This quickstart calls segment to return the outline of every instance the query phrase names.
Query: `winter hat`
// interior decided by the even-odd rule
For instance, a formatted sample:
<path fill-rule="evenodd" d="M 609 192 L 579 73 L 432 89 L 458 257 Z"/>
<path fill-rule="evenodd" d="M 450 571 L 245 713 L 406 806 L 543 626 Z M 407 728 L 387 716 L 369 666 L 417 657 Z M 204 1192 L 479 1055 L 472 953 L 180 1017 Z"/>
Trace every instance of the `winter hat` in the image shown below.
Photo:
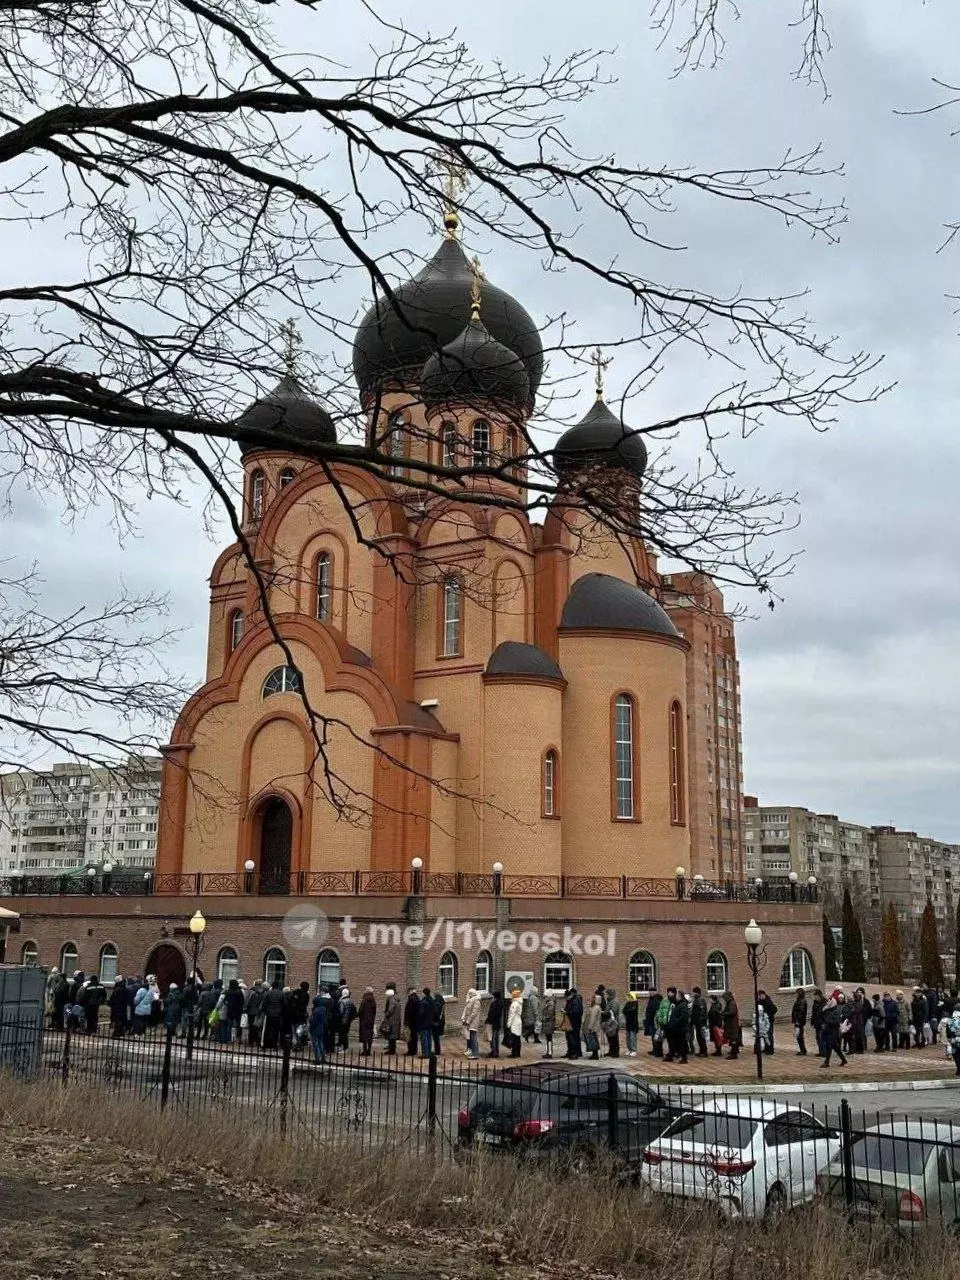
<path fill-rule="evenodd" d="M 171 982 L 168 989 L 169 991 L 173 991 L 178 989 L 178 984 Z"/>
<path fill-rule="evenodd" d="M 350 996 L 350 992 L 348 988 L 344 987 L 341 991 L 341 998 L 346 998 Z"/>
<path fill-rule="evenodd" d="M 841 989 L 838 988 L 833 991 L 831 995 L 831 999 L 836 1000 L 843 998 L 843 993 Z"/>

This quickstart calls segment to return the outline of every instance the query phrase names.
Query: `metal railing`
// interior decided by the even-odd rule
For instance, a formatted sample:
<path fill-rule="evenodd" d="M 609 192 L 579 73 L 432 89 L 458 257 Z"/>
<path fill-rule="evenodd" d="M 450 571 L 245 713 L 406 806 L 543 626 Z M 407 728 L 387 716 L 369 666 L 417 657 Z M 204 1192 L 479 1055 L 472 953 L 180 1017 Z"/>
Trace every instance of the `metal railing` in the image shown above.
<path fill-rule="evenodd" d="M 55 896 L 304 896 L 504 896 L 508 897 L 641 900 L 668 899 L 706 903 L 816 903 L 817 886 L 777 881 L 707 881 L 701 878 L 663 877 L 491 874 L 414 871 L 329 870 L 295 872 L 277 877 L 254 872 L 126 873 L 115 872 L 81 876 L 16 875 L 0 877 L 0 897 Z"/>

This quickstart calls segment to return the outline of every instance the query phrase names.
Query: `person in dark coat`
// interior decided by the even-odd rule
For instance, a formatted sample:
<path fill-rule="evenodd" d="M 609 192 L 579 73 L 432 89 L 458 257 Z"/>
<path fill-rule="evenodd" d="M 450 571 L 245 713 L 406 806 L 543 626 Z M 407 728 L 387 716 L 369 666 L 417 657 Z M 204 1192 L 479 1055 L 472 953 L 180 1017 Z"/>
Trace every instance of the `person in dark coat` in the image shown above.
<path fill-rule="evenodd" d="M 124 1037 L 129 1026 L 130 1020 L 128 1014 L 127 989 L 122 977 L 117 975 L 109 999 L 111 1030 L 112 1038 L 119 1039 Z"/>
<path fill-rule="evenodd" d="M 245 996 L 236 978 L 230 978 L 228 985 L 225 1010 L 228 1027 L 228 1039 L 234 1039 L 239 1043 L 241 1039 L 241 1021 L 244 1010 Z"/>
<path fill-rule="evenodd" d="M 797 1055 L 806 1056 L 807 1052 L 805 1041 L 805 1031 L 808 1015 L 808 1007 L 804 988 L 798 988 L 791 1011 L 791 1024 L 794 1028 L 797 1044 Z"/>
<path fill-rule="evenodd" d="M 718 995 L 713 995 L 707 1014 L 707 1024 L 710 1039 L 714 1046 L 713 1056 L 722 1056 L 723 1032 L 723 1025 L 724 1019 L 722 1006 Z"/>
<path fill-rule="evenodd" d="M 413 1056 L 417 1053 L 420 997 L 415 989 L 409 988 L 403 1014 L 403 1024 L 407 1033 L 407 1056 Z"/>
<path fill-rule="evenodd" d="M 433 1026 L 435 1011 L 430 988 L 424 987 L 417 1009 L 417 1021 L 416 1025 L 421 1058 L 429 1058 L 432 1052 L 433 1038 Z"/>
<path fill-rule="evenodd" d="M 165 1028 L 169 1032 L 175 1031 L 179 1027 L 181 1012 L 181 996 L 178 984 L 170 982 L 163 1004 L 163 1019 Z"/>
<path fill-rule="evenodd" d="M 911 1000 L 911 1020 L 915 1034 L 915 1047 L 924 1047 L 924 1025 L 927 1020 L 927 1004 L 926 999 L 919 988 L 915 988 Z"/>
<path fill-rule="evenodd" d="M 884 992 L 882 1004 L 884 1016 L 885 1042 L 886 1049 L 892 1052 L 897 1051 L 900 1031 L 899 1023 L 900 1015 L 899 1005 L 895 997 L 889 992 Z"/>
<path fill-rule="evenodd" d="M 339 985 L 335 984 L 327 988 L 330 1003 L 328 1007 L 328 1014 L 325 1031 L 326 1053 L 331 1054 L 336 1052 L 340 1028 L 340 1004 L 341 994 Z"/>
<path fill-rule="evenodd" d="M 180 1033 L 182 1037 L 187 1035 L 191 1024 L 195 1022 L 200 992 L 196 979 L 192 976 L 188 978 L 181 994 L 181 1014 Z"/>
<path fill-rule="evenodd" d="M 349 1039 L 350 1029 L 357 1016 L 358 1012 L 356 1004 L 352 997 L 348 988 L 344 987 L 341 991 L 341 996 L 338 1009 L 339 1015 L 338 1045 L 341 1050 L 346 1052 L 349 1048 Z"/>
<path fill-rule="evenodd" d="M 484 1022 L 489 1028 L 490 1043 L 489 1058 L 500 1058 L 500 1044 L 505 1011 L 502 993 L 498 991 L 493 993 Z"/>
<path fill-rule="evenodd" d="M 294 1012 L 297 1025 L 308 1023 L 308 1012 L 311 1004 L 310 995 L 310 984 L 306 981 L 302 981 L 293 993 Z"/>
<path fill-rule="evenodd" d="M 263 1025 L 263 1014 L 262 1009 L 266 990 L 261 980 L 256 980 L 247 996 L 245 1009 L 248 1021 L 248 1043 L 250 1047 L 257 1047 L 260 1043 Z"/>
<path fill-rule="evenodd" d="M 70 983 L 66 975 L 61 972 L 53 991 L 53 1028 L 59 1030 L 64 1030 L 64 1012 L 67 1004 L 70 991 Z"/>
<path fill-rule="evenodd" d="M 218 1001 L 219 994 L 214 988 L 212 983 L 204 983 L 201 988 L 198 1004 L 198 1016 L 197 1039 L 204 1040 L 209 1039 L 210 1031 L 209 1018 Z"/>
<path fill-rule="evenodd" d="M 99 1027 L 99 1017 L 101 1005 L 107 1001 L 107 991 L 98 976 L 94 975 L 87 984 L 84 1004 L 87 1032 L 91 1035 L 97 1035 Z"/>
<path fill-rule="evenodd" d="M 725 1042 L 730 1046 L 729 1061 L 738 1058 L 742 1040 L 742 1029 L 738 1005 L 732 992 L 728 990 L 724 993 L 723 1012 L 723 1029 Z"/>
<path fill-rule="evenodd" d="M 645 1037 L 650 1039 L 652 1046 L 649 1052 L 651 1056 L 662 1057 L 662 1044 L 657 1035 L 656 1016 L 664 996 L 657 990 L 653 990 L 649 995 L 645 1011 L 643 1033 Z"/>
<path fill-rule="evenodd" d="M 822 1055 L 824 1051 L 822 1033 L 823 1011 L 826 1001 L 825 995 L 819 988 L 815 988 L 810 1006 L 810 1024 L 816 1039 L 818 1054 Z"/>
<path fill-rule="evenodd" d="M 402 1028 L 401 1007 L 394 985 L 388 985 L 385 989 L 385 1004 L 383 1020 L 378 1031 L 387 1041 L 386 1054 L 391 1055 L 396 1054 L 396 1047 Z"/>
<path fill-rule="evenodd" d="M 321 1064 L 325 1059 L 325 1047 L 324 1034 L 328 1003 L 319 993 L 313 999 L 309 1017 L 309 1030 L 315 1061 Z"/>
<path fill-rule="evenodd" d="M 627 1053 L 627 1057 L 636 1057 L 639 1029 L 639 1004 L 636 994 L 629 991 L 622 1007 Z"/>
<path fill-rule="evenodd" d="M 267 1049 L 277 1049 L 280 1038 L 284 1006 L 284 997 L 280 978 L 276 977 L 265 994 L 263 1004 L 264 1024 L 262 1038 L 262 1048 Z"/>
<path fill-rule="evenodd" d="M 684 994 L 668 987 L 667 995 L 671 1002 L 671 1007 L 665 1033 L 668 1052 L 664 1056 L 665 1063 L 678 1061 L 683 1064 L 688 1063 L 688 1050 L 687 1035 L 690 1018 L 690 1007 Z"/>
<path fill-rule="evenodd" d="M 282 1004 L 280 1037 L 281 1045 L 293 1046 L 296 1040 L 296 1007 L 293 991 L 288 987 L 284 987 L 282 993 L 283 999 Z"/>
<path fill-rule="evenodd" d="M 769 995 L 762 989 L 759 993 L 759 1004 L 766 1014 L 769 1021 L 769 1028 L 763 1050 L 763 1054 L 773 1055 L 775 1051 L 775 1037 L 774 1032 L 777 1007 Z"/>
<path fill-rule="evenodd" d="M 377 1005 L 373 988 L 368 986 L 361 1000 L 358 1013 L 358 1029 L 362 1056 L 370 1056 L 375 1033 L 377 1009 Z"/>
<path fill-rule="evenodd" d="M 936 1044 L 938 1040 L 938 1030 L 941 1004 L 939 991 L 931 986 L 925 993 L 927 1005 L 927 1020 L 930 1024 L 932 1035 L 932 1043 Z"/>
<path fill-rule="evenodd" d="M 824 1052 L 824 1060 L 820 1067 L 825 1068 L 829 1067 L 832 1053 L 836 1053 L 842 1067 L 848 1063 L 841 1047 L 841 1026 L 845 1019 L 845 1000 L 842 992 L 836 989 L 823 1007 L 822 1036 Z"/>
<path fill-rule="evenodd" d="M 567 991 L 565 999 L 564 1010 L 568 1025 L 566 1033 L 567 1051 L 563 1056 L 572 1059 L 578 1059 L 582 1056 L 581 1041 L 581 1032 L 584 1010 L 583 1001 L 576 988 L 572 988 Z"/>
<path fill-rule="evenodd" d="M 433 994 L 434 1013 L 432 1031 L 434 1054 L 438 1056 L 442 1053 L 442 1037 L 445 1032 L 446 1002 L 441 991 L 436 990 Z"/>
<path fill-rule="evenodd" d="M 700 987 L 695 985 L 692 990 L 692 1003 L 690 1009 L 690 1023 L 697 1048 L 698 1056 L 708 1056 L 706 1031 L 708 1012 L 707 1004 Z"/>

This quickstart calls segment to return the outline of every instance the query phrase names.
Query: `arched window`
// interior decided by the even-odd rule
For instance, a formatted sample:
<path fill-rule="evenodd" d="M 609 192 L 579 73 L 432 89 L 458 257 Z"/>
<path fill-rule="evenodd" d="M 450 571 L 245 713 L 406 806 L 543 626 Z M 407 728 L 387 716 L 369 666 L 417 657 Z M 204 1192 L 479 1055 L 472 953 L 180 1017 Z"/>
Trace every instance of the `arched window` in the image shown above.
<path fill-rule="evenodd" d="M 669 742 L 670 794 L 670 814 L 672 824 L 683 824 L 685 820 L 683 713 L 679 702 L 675 700 L 670 705 Z"/>
<path fill-rule="evenodd" d="M 264 682 L 262 692 L 263 698 L 282 693 L 295 693 L 300 692 L 302 686 L 299 672 L 294 668 L 287 666 L 280 666 L 270 672 Z"/>
<path fill-rule="evenodd" d="M 77 945 L 70 940 L 61 946 L 59 961 L 59 967 L 61 971 L 66 974 L 71 975 L 78 969 L 79 957 Z"/>
<path fill-rule="evenodd" d="M 729 978 L 727 957 L 720 951 L 713 951 L 707 956 L 706 965 L 706 990 L 711 993 L 722 993 L 729 989 Z"/>
<path fill-rule="evenodd" d="M 250 496 L 250 511 L 251 519 L 257 521 L 263 516 L 265 479 L 263 471 L 257 470 L 251 475 Z"/>
<path fill-rule="evenodd" d="M 232 653 L 238 646 L 242 638 L 244 627 L 244 615 L 242 610 L 234 610 L 230 616 L 230 652 Z"/>
<path fill-rule="evenodd" d="M 389 415 L 386 442 L 387 452 L 392 459 L 403 459 L 405 452 L 405 418 L 403 412 L 394 412 Z M 401 462 L 392 462 L 388 470 L 389 475 L 396 477 L 402 475 L 403 467 Z"/>
<path fill-rule="evenodd" d="M 221 948 L 217 956 L 217 975 L 224 985 L 228 984 L 230 980 L 239 977 L 239 961 L 238 954 L 235 948 L 229 945 Z"/>
<path fill-rule="evenodd" d="M 474 466 L 486 466 L 490 461 L 490 426 L 487 421 L 482 419 L 475 422 L 472 429 L 472 458 Z"/>
<path fill-rule="evenodd" d="M 453 997 L 457 996 L 458 978 L 458 963 L 456 955 L 450 951 L 446 951 L 441 955 L 438 967 L 438 988 L 443 997 Z"/>
<path fill-rule="evenodd" d="M 618 694 L 614 702 L 613 731 L 614 795 L 614 815 L 616 819 L 633 819 L 635 815 L 634 702 L 629 694 Z"/>
<path fill-rule="evenodd" d="M 321 552 L 316 559 L 315 576 L 316 598 L 316 616 L 318 620 L 329 621 L 331 614 L 332 557 L 329 552 Z"/>
<path fill-rule="evenodd" d="M 37 943 L 33 940 L 29 940 L 24 942 L 21 948 L 21 956 L 20 963 L 25 966 L 37 966 L 39 955 Z"/>
<path fill-rule="evenodd" d="M 475 964 L 475 975 L 474 988 L 481 993 L 491 992 L 492 971 L 493 969 L 491 952 L 483 950 L 478 953 Z"/>
<path fill-rule="evenodd" d="M 542 989 L 544 994 L 550 993 L 554 994 L 565 993 L 573 986 L 573 968 L 569 954 L 559 951 L 548 954 L 545 958 L 543 966 L 543 980 Z"/>
<path fill-rule="evenodd" d="M 552 748 L 545 752 L 542 762 L 542 817 L 559 817 L 559 760 L 557 752 Z"/>
<path fill-rule="evenodd" d="M 337 951 L 331 948 L 325 948 L 319 954 L 317 964 L 317 981 L 318 985 L 336 986 L 341 980 L 341 963 Z"/>
<path fill-rule="evenodd" d="M 813 964 L 810 954 L 803 948 L 794 948 L 785 956 L 782 967 L 779 984 L 781 989 L 789 989 L 801 987 L 812 987 L 815 982 L 815 976 Z"/>
<path fill-rule="evenodd" d="M 296 471 L 291 467 L 285 467 L 279 472 L 278 481 L 279 489 L 282 490 L 288 485 L 293 482 L 296 477 Z"/>
<path fill-rule="evenodd" d="M 273 947 L 266 952 L 264 958 L 264 981 L 271 986 L 278 978 L 281 986 L 286 982 L 287 960 L 284 952 L 281 948 Z"/>
<path fill-rule="evenodd" d="M 118 954 L 117 947 L 113 944 L 108 942 L 101 947 L 99 955 L 99 979 L 104 984 L 113 984 L 116 980 L 118 968 Z"/>
<path fill-rule="evenodd" d="M 630 957 L 628 965 L 628 990 L 639 993 L 648 993 L 656 990 L 656 967 L 653 955 L 646 951 L 636 951 Z"/>
<path fill-rule="evenodd" d="M 455 468 L 458 464 L 459 433 L 456 422 L 444 421 L 441 426 L 442 465 L 447 468 Z"/>
<path fill-rule="evenodd" d="M 459 656 L 462 651 L 461 635 L 462 621 L 462 589 L 458 578 L 451 576 L 444 579 L 443 586 L 443 637 L 442 652 L 444 656 Z"/>

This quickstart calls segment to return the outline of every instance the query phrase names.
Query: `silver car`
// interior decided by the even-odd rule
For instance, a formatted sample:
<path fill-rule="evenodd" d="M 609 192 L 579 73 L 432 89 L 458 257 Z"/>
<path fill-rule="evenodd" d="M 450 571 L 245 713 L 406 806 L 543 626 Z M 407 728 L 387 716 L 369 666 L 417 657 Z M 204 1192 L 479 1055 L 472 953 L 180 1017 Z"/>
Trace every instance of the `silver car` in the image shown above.
<path fill-rule="evenodd" d="M 921 1224 L 941 1225 L 949 1229 L 960 1228 L 960 1126 L 927 1120 L 892 1120 L 860 1130 L 851 1149 L 853 1203 L 848 1208 L 857 1218 L 886 1220 L 903 1229 Z M 837 1155 L 818 1179 L 818 1194 L 843 1207 L 846 1197 L 842 1155 Z"/>

